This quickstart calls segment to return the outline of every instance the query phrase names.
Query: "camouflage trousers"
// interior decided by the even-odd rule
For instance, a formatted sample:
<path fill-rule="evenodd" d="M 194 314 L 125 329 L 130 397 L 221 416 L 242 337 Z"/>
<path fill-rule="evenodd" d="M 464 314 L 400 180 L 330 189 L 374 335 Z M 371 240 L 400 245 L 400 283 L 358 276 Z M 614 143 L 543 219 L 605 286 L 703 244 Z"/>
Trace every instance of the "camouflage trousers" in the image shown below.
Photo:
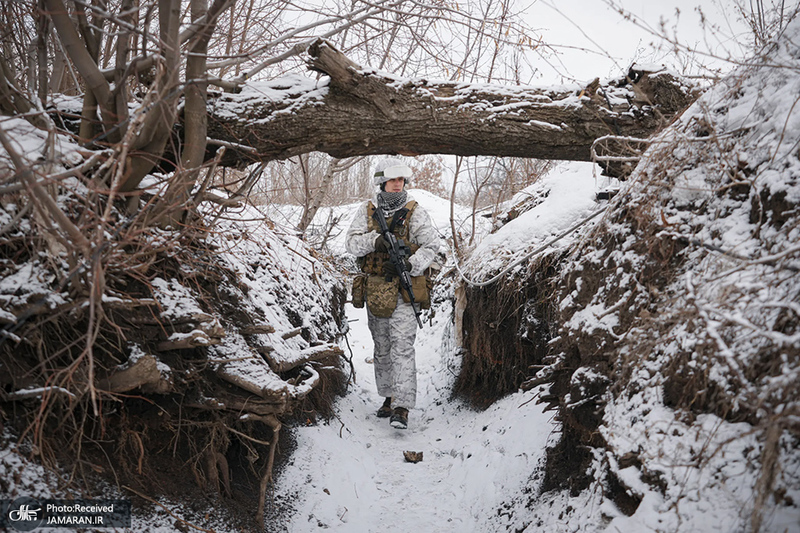
<path fill-rule="evenodd" d="M 368 323 L 374 343 L 374 369 L 378 394 L 383 397 L 393 397 L 393 407 L 404 407 L 409 409 L 415 407 L 417 383 L 414 341 L 416 337 L 417 324 L 411 304 L 403 302 L 402 297 L 398 294 L 398 305 L 390 318 L 377 318 L 367 309 Z"/>

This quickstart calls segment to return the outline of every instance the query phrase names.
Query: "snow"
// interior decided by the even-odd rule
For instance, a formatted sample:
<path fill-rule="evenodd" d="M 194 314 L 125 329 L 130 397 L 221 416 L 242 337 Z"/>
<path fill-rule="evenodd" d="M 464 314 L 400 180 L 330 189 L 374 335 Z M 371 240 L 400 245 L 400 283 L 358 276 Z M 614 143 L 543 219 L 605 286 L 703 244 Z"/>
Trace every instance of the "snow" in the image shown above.
<path fill-rule="evenodd" d="M 295 110 L 314 102 L 320 101 L 324 98 L 328 91 L 329 78 L 318 79 L 298 74 L 288 74 L 279 78 L 266 81 L 251 81 L 243 86 L 241 92 L 233 94 L 225 94 L 224 98 L 220 98 L 215 101 L 215 113 L 223 117 L 227 115 L 235 118 L 242 114 L 243 110 L 252 107 L 256 108 L 267 105 L 274 106 L 276 110 L 266 118 L 260 120 L 268 123 L 275 116 L 283 114 L 293 114 Z"/>
<path fill-rule="evenodd" d="M 543 129 L 555 131 L 562 131 L 563 128 L 561 126 L 553 124 L 546 122 L 535 120 L 528 121 L 528 125 L 537 126 Z"/>
<path fill-rule="evenodd" d="M 527 251 L 536 248 L 552 237 L 556 236 L 568 228 L 574 223 L 594 212 L 599 206 L 595 199 L 598 184 L 595 175 L 595 167 L 592 163 L 571 162 L 560 164 L 537 182 L 516 194 L 508 204 L 512 206 L 526 200 L 533 200 L 538 204 L 505 225 L 502 230 L 483 238 L 472 253 L 466 269 L 470 276 L 477 280 L 502 268 L 506 263 Z M 574 241 L 571 237 L 558 243 L 558 247 L 563 247 Z"/>
<path fill-rule="evenodd" d="M 41 397 L 46 394 L 59 393 L 74 399 L 75 395 L 70 391 L 61 387 L 36 387 L 38 388 L 23 389 L 6 394 L 9 399 L 20 398 L 26 398 Z"/>
<path fill-rule="evenodd" d="M 606 446 L 592 450 L 591 485 L 576 495 L 564 490 L 539 494 L 546 449 L 559 438 L 559 424 L 535 402 L 542 389 L 510 394 L 483 411 L 474 411 L 450 396 L 460 363 L 454 340 L 452 302 L 444 301 L 417 336 L 418 403 L 410 413 L 410 429 L 396 430 L 374 415 L 379 403 L 370 363 L 372 348 L 364 311 L 347 306 L 355 380 L 337 404 L 333 420 L 291 429 L 297 446 L 275 482 L 274 499 L 290 510 L 279 516 L 281 530 L 300 533 L 308 531 L 540 532 L 747 531 L 769 441 L 764 434 L 776 422 L 797 424 L 795 396 L 800 375 L 795 357 L 800 333 L 780 330 L 781 312 L 798 314 L 797 238 L 796 213 L 758 207 L 761 200 L 782 196 L 795 207 L 800 199 L 798 147 L 800 117 L 795 110 L 800 81 L 796 68 L 798 24 L 791 25 L 784 45 L 775 48 L 760 75 L 726 79 L 683 115 L 653 146 L 620 194 L 628 204 L 616 207 L 660 210 L 648 230 L 663 237 L 688 241 L 684 269 L 664 283 L 660 323 L 654 320 L 621 333 L 622 313 L 654 288 L 641 286 L 637 276 L 646 266 L 633 229 L 608 217 L 602 224 L 618 242 L 613 249 L 584 247 L 581 256 L 559 266 L 577 277 L 573 291 L 556 304 L 561 312 L 579 305 L 559 334 L 591 336 L 601 351 L 606 338 L 623 339 L 618 355 L 630 362 L 625 394 L 606 393 L 602 423 L 597 430 Z M 259 335 L 275 357 L 289 362 L 311 347 L 301 336 L 282 337 L 296 325 L 287 317 L 289 307 L 315 335 L 334 337 L 322 292 L 312 280 L 329 289 L 335 278 L 297 237 L 246 221 L 262 218 L 248 207 L 213 237 L 221 258 L 248 292 L 235 294 L 241 305 L 277 330 Z M 597 210 L 595 167 L 587 163 L 564 164 L 510 201 L 509 210 L 524 201 L 529 208 L 497 231 L 487 235 L 489 222 L 479 219 L 478 242 L 464 268 L 477 280 L 495 273 Z M 779 462 L 773 486 L 786 502 L 766 501 L 763 531 L 799 531 L 800 468 L 795 441 L 787 431 L 775 444 Z M 700 369 L 733 410 L 724 414 L 668 408 L 665 398 L 666 369 L 684 356 L 683 372 Z M 228 331 L 222 344 L 209 347 L 212 364 L 263 389 L 287 390 L 287 386 L 236 332 Z M 53 497 L 54 476 L 30 458 L 37 452 L 21 447 L 0 449 L 0 474 L 5 496 Z M 45 297 L 52 307 L 67 301 L 53 290 L 52 271 L 34 261 L 20 265 L 8 264 L 0 284 L 0 305 L 11 309 Z M 176 280 L 156 278 L 151 282 L 164 319 L 207 316 L 191 293 Z M 240 95 L 231 95 L 232 107 L 287 101 L 311 89 L 307 77 L 248 86 Z M 34 162 L 46 147 L 46 138 L 18 119 L 2 119 L 23 154 Z M 411 193 L 428 210 L 442 237 L 450 238 L 449 202 L 417 189 Z M 134 517 L 134 531 L 173 532 L 175 518 L 157 511 Z M 570 382 L 581 398 L 565 397 L 571 408 L 583 401 L 584 385 L 607 377 L 590 367 L 579 367 Z M 606 495 L 612 477 L 630 497 L 642 500 L 628 516 Z M 777 370 L 748 373 L 766 345 L 781 353 Z M 614 276 L 595 289 L 579 277 L 603 266 Z M 728 196 L 731 175 L 753 188 L 745 202 Z M 552 251 L 572 249 L 592 234 L 584 229 L 554 244 Z M 302 397 L 320 376 L 310 366 L 303 381 L 289 393 Z M 79 160 L 75 145 L 61 145 L 65 166 Z M 38 387 L 10 393 L 35 396 L 67 389 Z M 658 157 L 658 147 L 666 142 L 677 142 L 666 162 Z M 423 452 L 424 459 L 415 465 L 404 460 L 403 451 Z M 469 210 L 457 208 L 457 227 L 468 225 Z M 334 253 L 343 255 L 343 231 L 329 246 Z M 187 516 L 181 504 L 161 499 L 175 514 Z M 233 531 L 226 523 L 205 523 L 219 532 Z M 130 362 L 143 355 L 139 346 L 130 345 Z M 11 206 L 4 206 L 1 220 L 10 221 Z M 589 290 L 596 292 L 587 304 L 578 301 Z M 318 98 L 326 89 L 323 82 L 312 89 Z M 717 360 L 712 365 L 706 358 L 709 345 Z M 16 316 L 3 310 L 0 319 L 14 321 Z M 1 439 L 10 443 L 14 437 L 7 429 Z M 789 224 L 771 217 L 794 217 Z M 748 409 L 747 423 L 736 418 Z M 672 181 L 662 188 L 656 178 Z M 355 204 L 335 209 L 354 211 Z"/>
<path fill-rule="evenodd" d="M 0 116 L 0 127 L 9 138 L 10 143 L 26 164 L 30 164 L 35 170 L 42 164 L 48 153 L 54 154 L 54 163 L 70 167 L 80 163 L 83 159 L 80 146 L 72 141 L 69 136 L 59 135 L 48 138 L 48 133 L 31 127 L 30 123 L 20 117 L 14 117 Z M 0 173 L 7 167 L 13 168 L 5 149 L 0 147 Z"/>
<path fill-rule="evenodd" d="M 65 302 L 63 295 L 52 292 L 50 286 L 54 280 L 52 273 L 42 264 L 37 261 L 30 263 L 26 263 L 16 266 L 6 266 L 12 271 L 7 273 L 0 281 L 0 304 L 7 308 L 19 307 L 34 302 L 47 304 L 51 309 Z"/>
<path fill-rule="evenodd" d="M 514 523 L 513 513 L 506 513 L 503 507 L 509 496 L 523 491 L 541 459 L 545 447 L 555 428 L 551 415 L 533 402 L 531 394 L 513 394 L 480 413 L 449 399 L 456 362 L 450 344 L 441 340 L 449 334 L 449 316 L 438 315 L 417 337 L 418 405 L 409 412 L 409 430 L 392 429 L 386 420 L 374 416 L 382 400 L 376 392 L 371 360 L 372 344 L 364 311 L 348 306 L 348 317 L 351 322 L 350 341 L 357 378 L 349 393 L 337 403 L 338 417 L 329 423 L 296 429 L 297 447 L 276 485 L 276 499 L 293 501 L 297 508 L 284 524 L 285 530 L 298 533 L 320 530 L 372 532 L 469 532 L 500 531 L 502 526 Z M 404 461 L 403 451 L 423 451 L 423 460 L 415 464 Z"/>
<path fill-rule="evenodd" d="M 154 278 L 151 282 L 155 298 L 158 302 L 161 308 L 161 317 L 167 320 L 172 320 L 189 316 L 208 316 L 202 309 L 191 295 L 188 289 L 182 286 L 178 281 L 174 279 L 167 281 L 160 278 Z"/>

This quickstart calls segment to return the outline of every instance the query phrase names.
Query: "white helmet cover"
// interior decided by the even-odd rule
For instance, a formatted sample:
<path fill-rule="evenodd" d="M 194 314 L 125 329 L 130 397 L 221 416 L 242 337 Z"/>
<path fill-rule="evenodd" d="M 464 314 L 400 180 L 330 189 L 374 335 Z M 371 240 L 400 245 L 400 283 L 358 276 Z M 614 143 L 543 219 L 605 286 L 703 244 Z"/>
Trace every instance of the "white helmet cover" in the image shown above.
<path fill-rule="evenodd" d="M 408 180 L 412 175 L 412 169 L 401 160 L 396 158 L 386 158 L 377 163 L 373 179 L 375 185 L 378 186 L 392 179 L 402 177 Z"/>

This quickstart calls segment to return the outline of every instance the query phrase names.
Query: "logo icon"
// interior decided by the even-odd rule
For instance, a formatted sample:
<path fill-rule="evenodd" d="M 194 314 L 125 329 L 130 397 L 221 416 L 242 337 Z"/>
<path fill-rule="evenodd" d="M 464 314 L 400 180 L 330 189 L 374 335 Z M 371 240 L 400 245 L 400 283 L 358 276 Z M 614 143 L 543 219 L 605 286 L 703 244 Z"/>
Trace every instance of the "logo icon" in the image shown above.
<path fill-rule="evenodd" d="M 25 505 L 20 505 L 18 509 L 13 510 L 9 512 L 9 519 L 14 522 L 22 520 L 23 521 L 30 521 L 37 520 L 37 516 L 39 511 L 41 511 L 41 508 L 31 509 L 29 504 L 23 504 Z"/>
<path fill-rule="evenodd" d="M 14 529 L 18 531 L 31 531 L 41 526 L 44 520 L 43 511 L 42 506 L 38 500 L 28 497 L 23 497 L 15 500 L 8 506 L 7 514 L 8 524 Z"/>

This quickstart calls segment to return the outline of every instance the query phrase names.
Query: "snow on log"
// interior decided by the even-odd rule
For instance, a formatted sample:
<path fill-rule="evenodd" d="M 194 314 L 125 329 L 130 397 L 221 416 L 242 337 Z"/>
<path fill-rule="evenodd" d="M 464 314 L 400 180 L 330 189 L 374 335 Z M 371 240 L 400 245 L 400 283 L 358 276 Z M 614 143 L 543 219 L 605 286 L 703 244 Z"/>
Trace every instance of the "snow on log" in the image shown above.
<path fill-rule="evenodd" d="M 289 397 L 288 384 L 270 368 L 261 356 L 249 348 L 243 337 L 239 335 L 228 335 L 223 343 L 209 348 L 209 358 L 213 360 L 216 366 L 215 372 L 222 380 L 260 397 L 272 404 L 276 404 L 286 408 Z"/>
<path fill-rule="evenodd" d="M 274 356 L 274 352 L 262 354 L 268 362 L 270 367 L 273 371 L 278 373 L 285 372 L 304 364 L 314 361 L 318 361 L 332 355 L 340 356 L 344 353 L 339 346 L 332 344 L 325 344 L 289 353 L 283 353 L 278 357 Z"/>
<path fill-rule="evenodd" d="M 287 340 L 301 334 L 303 332 L 303 328 L 302 327 L 298 327 L 287 331 L 281 334 L 281 338 L 284 340 Z"/>
<path fill-rule="evenodd" d="M 305 379 L 290 389 L 292 395 L 294 399 L 301 399 L 308 395 L 320 382 L 320 377 L 318 371 L 317 373 L 310 364 L 303 367 L 303 371 Z"/>
<path fill-rule="evenodd" d="M 118 393 L 140 388 L 145 392 L 165 394 L 172 390 L 169 368 L 152 355 L 144 353 L 136 346 L 127 363 L 116 370 L 106 379 L 100 381 L 98 385 L 100 389 Z"/>
<path fill-rule="evenodd" d="M 0 390 L 0 397 L 5 401 L 12 401 L 32 399 L 37 399 L 49 394 L 60 394 L 68 397 L 73 400 L 77 398 L 74 394 L 65 388 L 52 386 L 46 386 L 19 390 L 8 393 Z"/>
<path fill-rule="evenodd" d="M 17 323 L 17 316 L 12 313 L 2 309 L 0 309 L 0 324 L 5 325 L 11 325 Z"/>
<path fill-rule="evenodd" d="M 275 331 L 274 327 L 268 324 L 255 324 L 253 325 L 245 326 L 239 329 L 241 334 L 246 335 L 267 334 L 272 333 Z"/>
<path fill-rule="evenodd" d="M 309 68 L 327 75 L 319 80 L 294 75 L 266 82 L 250 82 L 239 94 L 218 94 L 209 101 L 209 137 L 220 141 L 253 147 L 256 151 L 229 149 L 222 164 L 242 166 L 257 161 L 281 159 L 312 151 L 323 151 L 337 158 L 388 153 L 411 155 L 435 153 L 467 156 L 488 155 L 590 161 L 592 141 L 606 135 L 646 138 L 669 122 L 696 97 L 696 91 L 685 81 L 665 72 L 630 71 L 626 77 L 609 82 L 545 88 L 460 83 L 402 78 L 358 66 L 325 41 L 318 41 L 308 49 Z"/>
<path fill-rule="evenodd" d="M 280 405 L 285 409 L 288 399 L 288 384 L 272 373 L 266 364 L 258 364 L 256 359 L 249 359 L 250 364 L 243 373 L 242 365 L 234 365 L 224 364 L 217 367 L 216 374 L 225 381 L 265 399 L 270 403 Z"/>
<path fill-rule="evenodd" d="M 157 346 L 157 351 L 163 351 L 187 349 L 208 346 L 213 344 L 217 344 L 221 341 L 219 337 L 211 337 L 204 331 L 200 329 L 195 329 L 187 333 L 174 333 L 165 341 L 160 342 Z"/>

